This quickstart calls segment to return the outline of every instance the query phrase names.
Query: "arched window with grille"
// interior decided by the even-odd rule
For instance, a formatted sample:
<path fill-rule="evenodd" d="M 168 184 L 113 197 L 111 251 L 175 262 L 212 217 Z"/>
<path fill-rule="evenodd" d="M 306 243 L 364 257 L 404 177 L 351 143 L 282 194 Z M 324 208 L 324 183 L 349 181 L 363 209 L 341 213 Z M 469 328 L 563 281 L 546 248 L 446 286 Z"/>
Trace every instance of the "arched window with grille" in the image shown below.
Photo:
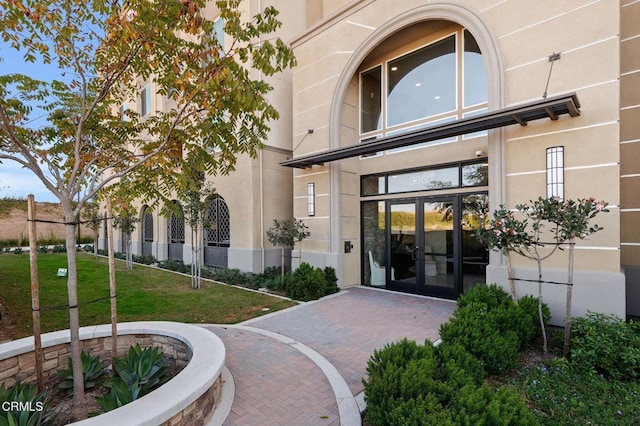
<path fill-rule="evenodd" d="M 152 255 L 152 244 L 154 240 L 154 232 L 153 213 L 149 207 L 146 205 L 142 207 L 141 220 L 141 232 L 142 254 L 144 256 L 148 256 Z"/>
<path fill-rule="evenodd" d="M 204 252 L 205 264 L 210 266 L 227 267 L 227 252 L 230 245 L 230 214 L 228 206 L 224 199 L 217 194 L 210 198 L 204 216 L 204 224 L 203 222 L 204 231 L 203 235 L 204 239 Z"/>
<path fill-rule="evenodd" d="M 168 222 L 168 255 L 169 259 L 179 260 L 183 260 L 183 247 L 185 239 L 185 221 L 183 211 L 181 206 L 176 200 L 172 201 L 174 205 L 170 214 Z"/>

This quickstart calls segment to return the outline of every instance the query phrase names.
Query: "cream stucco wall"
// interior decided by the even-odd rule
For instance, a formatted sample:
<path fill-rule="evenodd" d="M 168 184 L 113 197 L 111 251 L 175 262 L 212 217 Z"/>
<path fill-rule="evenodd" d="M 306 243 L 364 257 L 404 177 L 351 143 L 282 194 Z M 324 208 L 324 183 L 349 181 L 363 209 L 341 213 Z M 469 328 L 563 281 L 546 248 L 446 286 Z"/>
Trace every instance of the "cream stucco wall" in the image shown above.
<path fill-rule="evenodd" d="M 581 115 L 575 118 L 563 117 L 559 121 L 541 120 L 524 127 L 514 126 L 491 131 L 488 137 L 457 142 L 383 157 L 343 160 L 294 172 L 294 197 L 304 197 L 307 183 L 312 180 L 329 192 L 329 196 L 318 200 L 318 211 L 329 212 L 309 221 L 314 241 L 308 244 L 314 252 L 308 259 L 332 259 L 340 268 L 342 286 L 358 284 L 360 280 L 359 223 L 359 178 L 362 174 L 473 158 L 476 150 L 488 151 L 490 168 L 490 201 L 492 210 L 502 202 L 511 207 L 518 203 L 546 195 L 545 151 L 548 146 L 565 146 L 565 193 L 567 198 L 595 197 L 610 202 L 611 212 L 597 221 L 606 229 L 580 244 L 576 257 L 576 266 L 582 276 L 591 276 L 589 271 L 597 272 L 605 292 L 596 283 L 592 293 L 579 303 L 598 308 L 598 291 L 610 301 L 608 311 L 624 315 L 624 278 L 620 273 L 620 146 L 620 81 L 620 7 L 617 1 L 597 2 L 579 0 L 530 2 L 523 0 L 506 2 L 469 0 L 431 2 L 415 1 L 361 1 L 324 3 L 325 20 L 293 40 L 298 63 L 293 75 L 293 140 L 301 140 L 309 129 L 315 129 L 293 152 L 297 156 L 353 144 L 358 142 L 358 100 L 357 71 L 378 45 L 408 25 L 425 20 L 449 20 L 468 28 L 476 38 L 485 58 L 489 82 L 489 111 L 542 98 L 550 71 L 549 54 L 561 52 L 561 59 L 555 62 L 547 90 L 548 96 L 576 91 L 581 104 Z M 493 256 L 489 279 L 499 281 L 504 273 L 500 256 Z M 295 202 L 294 216 L 305 218 L 306 204 Z M 356 246 L 351 254 L 343 254 L 343 242 L 352 240 Z M 549 268 L 560 268 L 565 259 L 558 258 L 549 263 Z M 517 262 L 521 268 L 531 268 L 527 263 Z"/>

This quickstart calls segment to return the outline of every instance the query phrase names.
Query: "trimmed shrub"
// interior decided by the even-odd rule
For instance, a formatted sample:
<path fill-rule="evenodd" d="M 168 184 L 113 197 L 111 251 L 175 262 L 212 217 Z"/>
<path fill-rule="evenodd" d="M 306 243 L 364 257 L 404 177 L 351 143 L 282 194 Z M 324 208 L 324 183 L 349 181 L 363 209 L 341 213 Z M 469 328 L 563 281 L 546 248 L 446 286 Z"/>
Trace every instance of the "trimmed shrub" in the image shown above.
<path fill-rule="evenodd" d="M 428 389 L 434 387 L 427 383 L 438 373 L 438 366 L 434 354 L 434 349 L 431 343 L 420 345 L 405 338 L 399 342 L 387 344 L 380 350 L 375 350 L 367 364 L 367 379 L 363 379 L 365 398 L 367 405 L 367 419 L 372 425 L 395 424 L 403 424 L 394 422 L 394 418 L 405 416 L 410 416 L 415 407 L 411 406 L 401 407 L 402 402 L 419 399 L 419 405 L 421 409 L 425 398 L 429 398 Z M 394 408 L 400 412 L 393 415 Z M 415 380 L 409 375 L 416 374 Z M 430 408 L 439 408 L 436 401 L 436 407 Z M 410 379 L 408 384 L 406 379 Z"/>
<path fill-rule="evenodd" d="M 336 293 L 340 291 L 338 284 L 337 285 L 338 280 L 335 269 L 332 267 L 328 266 L 324 268 L 324 275 L 326 283 L 325 291 L 325 295 Z"/>
<path fill-rule="evenodd" d="M 49 251 L 47 246 L 39 246 L 37 250 L 37 252 L 41 254 L 45 254 Z"/>
<path fill-rule="evenodd" d="M 460 345 L 445 342 L 436 348 L 428 341 L 423 346 L 404 339 L 399 342 L 389 344 L 380 350 L 376 350 L 367 365 L 368 378 L 363 380 L 367 405 L 367 421 L 373 425 L 436 425 L 514 424 L 523 425 L 536 424 L 532 414 L 528 411 L 525 400 L 513 391 L 504 389 L 494 392 L 483 382 L 483 370 L 481 364 Z"/>
<path fill-rule="evenodd" d="M 265 268 L 262 274 L 263 277 L 267 280 L 271 280 L 277 277 L 281 277 L 281 267 L 279 266 L 270 266 Z"/>
<path fill-rule="evenodd" d="M 537 297 L 530 295 L 526 295 L 518 300 L 518 306 L 529 318 L 532 325 L 529 333 L 528 334 L 528 341 L 529 343 L 542 334 L 538 310 L 538 301 Z M 551 317 L 549 306 L 543 303 L 542 308 L 543 318 L 545 327 Z"/>
<path fill-rule="evenodd" d="M 640 323 L 635 321 L 624 322 L 614 315 L 588 312 L 586 317 L 577 318 L 573 319 L 570 355 L 571 364 L 581 369 L 598 372 L 617 380 L 631 380 L 640 378 Z"/>
<path fill-rule="evenodd" d="M 468 292 L 461 294 L 457 301 L 457 308 L 462 308 L 473 303 L 481 303 L 487 306 L 488 309 L 505 308 L 512 304 L 511 296 L 503 289 L 495 284 L 485 285 L 480 284 L 473 286 Z"/>
<path fill-rule="evenodd" d="M 308 301 L 317 299 L 325 295 L 326 287 L 326 282 L 324 274 L 322 270 L 313 267 L 304 261 L 291 275 L 286 288 L 287 296 L 293 299 L 304 301 Z"/>
<path fill-rule="evenodd" d="M 60 244 L 62 245 L 54 245 L 52 249 L 52 252 L 57 253 L 67 252 L 66 247 L 67 246 Z"/>
<path fill-rule="evenodd" d="M 160 268 L 183 273 L 190 273 L 190 266 L 185 265 L 183 261 L 179 260 L 168 259 L 168 260 L 161 261 L 157 262 L 157 266 Z"/>
<path fill-rule="evenodd" d="M 482 362 L 487 372 L 491 374 L 501 374 L 516 366 L 519 351 L 526 348 L 541 332 L 538 316 L 538 300 L 531 296 L 524 296 L 516 306 L 512 301 L 508 293 L 493 283 L 491 286 L 476 285 L 467 293 L 460 297 L 457 308 L 449 322 L 442 325 L 440 331 L 443 341 L 456 342 L 462 345 Z M 543 315 L 546 323 L 551 316 L 548 307 L 543 304 Z"/>
<path fill-rule="evenodd" d="M 132 255 L 132 261 L 136 263 L 142 264 L 149 265 L 156 263 L 156 258 L 151 255 Z"/>
<path fill-rule="evenodd" d="M 469 352 L 480 360 L 489 374 L 501 374 L 515 367 L 517 362 L 520 345 L 520 340 L 517 333 L 511 329 L 501 326 L 504 311 L 498 309 L 490 310 L 483 304 L 479 302 L 473 302 L 461 308 L 457 308 L 449 322 L 442 325 L 440 329 L 440 334 L 443 341 L 461 344 Z"/>

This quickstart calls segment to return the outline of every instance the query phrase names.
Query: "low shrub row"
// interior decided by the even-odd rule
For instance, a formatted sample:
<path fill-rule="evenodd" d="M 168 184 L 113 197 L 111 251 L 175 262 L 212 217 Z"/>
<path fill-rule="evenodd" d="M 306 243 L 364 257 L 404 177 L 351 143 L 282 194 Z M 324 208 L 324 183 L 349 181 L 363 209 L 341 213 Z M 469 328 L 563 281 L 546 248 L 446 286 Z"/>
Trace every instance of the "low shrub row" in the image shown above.
<path fill-rule="evenodd" d="M 0 239 L 0 248 L 4 248 L 23 247 L 29 245 L 29 240 L 27 236 L 15 239 Z M 50 236 L 46 238 L 38 238 L 36 244 L 39 246 L 65 245 L 66 243 L 64 238 L 57 238 Z M 88 236 L 80 238 L 80 244 L 90 244 L 94 242 L 93 237 Z"/>
<path fill-rule="evenodd" d="M 506 387 L 497 390 L 491 389 L 484 380 L 486 374 L 503 373 L 516 366 L 519 351 L 525 347 L 539 334 L 537 299 L 527 298 L 516 306 L 505 291 L 495 285 L 487 286 L 477 285 L 460 298 L 452 319 L 440 328 L 442 344 L 435 348 L 428 340 L 423 346 L 408 340 L 390 344 L 373 354 L 367 365 L 368 378 L 363 380 L 367 405 L 367 420 L 373 425 L 403 424 L 430 425 L 486 424 L 521 425 L 538 424 L 534 416 L 528 409 L 526 401 L 517 391 Z M 548 308 L 543 306 L 545 321 L 550 317 Z"/>
<path fill-rule="evenodd" d="M 202 268 L 202 277 L 233 285 L 237 285 L 253 289 L 266 288 L 273 291 L 285 291 L 287 296 L 296 300 L 307 301 L 316 299 L 339 291 L 335 269 L 331 267 L 322 268 L 315 268 L 304 261 L 293 273 L 285 272 L 283 281 L 280 268 L 275 266 L 265 268 L 264 272 L 260 274 L 241 271 L 237 269 L 221 268 Z"/>

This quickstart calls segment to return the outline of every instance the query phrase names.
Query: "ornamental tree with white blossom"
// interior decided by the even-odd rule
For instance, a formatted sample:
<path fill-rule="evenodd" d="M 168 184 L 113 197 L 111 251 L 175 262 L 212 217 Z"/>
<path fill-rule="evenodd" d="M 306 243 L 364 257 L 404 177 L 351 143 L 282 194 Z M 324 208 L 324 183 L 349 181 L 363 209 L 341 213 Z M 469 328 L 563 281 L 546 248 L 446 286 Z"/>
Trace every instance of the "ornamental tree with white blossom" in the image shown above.
<path fill-rule="evenodd" d="M 510 251 L 536 262 L 538 271 L 538 309 L 544 342 L 543 349 L 547 352 L 547 342 L 542 311 L 542 262 L 550 257 L 558 250 L 563 250 L 563 246 L 568 246 L 568 256 L 566 305 L 564 323 L 564 352 L 568 350 L 571 327 L 571 319 L 574 259 L 575 239 L 584 239 L 604 228 L 590 222 L 601 212 L 608 212 L 606 201 L 597 201 L 593 198 L 562 201 L 559 197 L 541 198 L 516 206 L 516 211 L 521 215 L 520 219 L 515 217 L 515 212 L 507 210 L 503 205 L 495 211 L 491 220 L 482 221 L 475 234 L 478 239 L 490 249 L 500 251 L 505 255 L 512 297 L 516 301 L 515 281 L 511 264 Z M 543 246 L 549 248 L 546 252 L 542 250 Z M 543 241 L 545 236 L 551 241 Z"/>

